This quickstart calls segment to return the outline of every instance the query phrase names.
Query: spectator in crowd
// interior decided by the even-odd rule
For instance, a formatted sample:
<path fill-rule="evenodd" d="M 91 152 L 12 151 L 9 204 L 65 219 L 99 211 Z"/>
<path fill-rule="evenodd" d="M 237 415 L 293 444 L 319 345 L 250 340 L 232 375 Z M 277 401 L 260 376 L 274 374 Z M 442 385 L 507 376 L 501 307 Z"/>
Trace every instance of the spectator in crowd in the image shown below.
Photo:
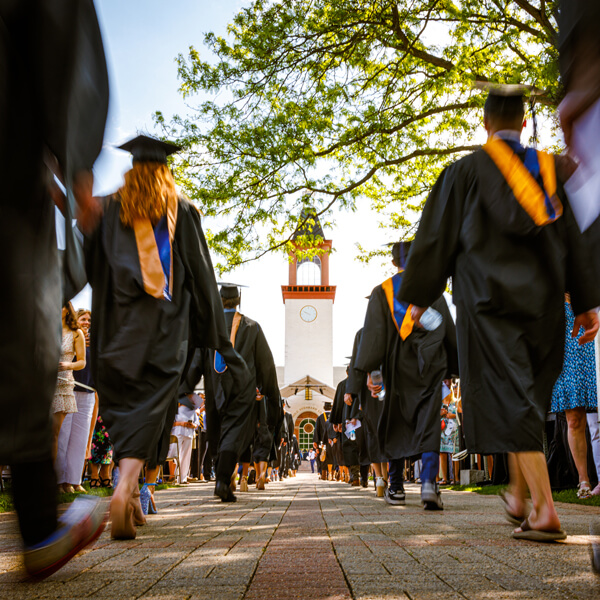
<path fill-rule="evenodd" d="M 105 487 L 111 487 L 111 473 L 113 450 L 108 431 L 104 425 L 101 415 L 98 415 L 96 420 L 91 442 L 90 459 L 91 478 L 90 479 L 90 487 L 94 488 Z"/>
<path fill-rule="evenodd" d="M 314 448 L 311 448 L 308 453 L 308 460 L 310 461 L 311 471 L 313 474 L 315 471 L 315 463 L 316 453 Z"/>
<path fill-rule="evenodd" d="M 600 430 L 598 418 L 598 411 L 587 413 L 587 419 L 590 436 L 590 440 L 598 482 L 597 486 L 592 491 L 592 495 L 600 495 Z"/>
<path fill-rule="evenodd" d="M 442 479 L 439 483 L 443 485 L 447 483 L 456 483 L 456 478 L 453 467 L 452 460 L 452 455 L 456 450 L 458 442 L 458 431 L 457 408 L 452 395 L 451 388 L 451 380 L 444 380 L 442 387 L 442 393 L 441 424 L 442 431 L 440 449 L 440 463 L 442 474 Z"/>
<path fill-rule="evenodd" d="M 94 389 L 89 360 L 89 331 L 91 323 L 91 312 L 86 310 L 80 310 L 77 314 L 77 323 L 85 339 L 86 351 L 84 368 L 73 372 L 75 383 L 74 395 L 76 402 L 76 412 L 68 413 L 65 417 L 59 434 L 56 467 L 58 485 L 65 492 L 86 492 L 81 483 L 85 460 L 88 455 L 92 433 L 91 425 L 97 414 L 97 396 Z"/>
<path fill-rule="evenodd" d="M 178 484 L 187 484 L 190 468 L 192 452 L 192 444 L 196 429 L 200 426 L 199 409 L 203 408 L 202 399 L 194 393 L 188 393 L 180 396 L 178 400 L 178 408 L 170 435 L 177 437 L 179 464 Z M 172 449 L 169 452 L 169 456 L 174 456 Z"/>
<path fill-rule="evenodd" d="M 70 302 L 62 308 L 62 330 L 61 359 L 58 366 L 58 378 L 52 404 L 53 426 L 53 458 L 56 464 L 57 459 L 59 435 L 64 421 L 67 415 L 78 412 L 74 391 L 75 380 L 72 371 L 82 370 L 86 365 L 85 338 L 83 331 L 78 326 L 76 315 Z M 60 491 L 64 489 L 59 481 Z M 70 425 L 69 432 L 66 436 L 67 441 L 70 434 Z M 62 458 L 64 464 L 64 452 Z"/>
<path fill-rule="evenodd" d="M 596 368 L 594 344 L 579 345 L 578 341 L 584 332 L 577 332 L 577 337 L 572 337 L 571 333 L 574 327 L 575 316 L 571 307 L 569 296 L 565 296 L 566 327 L 564 359 L 563 368 L 553 388 L 550 412 L 565 412 L 568 429 L 568 443 L 579 477 L 577 496 L 581 498 L 588 498 L 592 496 L 588 473 L 586 430 L 587 424 L 586 411 L 597 409 Z"/>

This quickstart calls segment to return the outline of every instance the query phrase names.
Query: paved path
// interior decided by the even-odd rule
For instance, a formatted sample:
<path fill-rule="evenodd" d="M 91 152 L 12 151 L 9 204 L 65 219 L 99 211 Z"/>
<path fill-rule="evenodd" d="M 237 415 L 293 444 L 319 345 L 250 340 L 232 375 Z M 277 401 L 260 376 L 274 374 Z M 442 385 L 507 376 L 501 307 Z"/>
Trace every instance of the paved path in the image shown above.
<path fill-rule="evenodd" d="M 600 599 L 600 579 L 591 572 L 589 558 L 589 525 L 592 519 L 600 520 L 599 509 L 573 505 L 559 505 L 562 522 L 570 536 L 565 543 L 546 545 L 512 540 L 510 526 L 503 521 L 499 498 L 459 492 L 444 492 L 445 512 L 426 513 L 420 508 L 418 486 L 408 486 L 406 507 L 391 507 L 375 497 L 373 488 L 366 490 L 334 482 L 321 482 L 309 473 L 300 473 L 297 478 L 267 485 L 267 491 L 239 494 L 237 504 L 223 504 L 212 497 L 212 486 L 199 484 L 157 492 L 159 514 L 151 517 L 134 542 L 113 542 L 106 531 L 91 550 L 84 552 L 44 583 L 33 584 L 20 581 L 17 527 L 12 514 L 0 517 L 0 596 L 3 600 L 72 598 L 182 600 L 281 600 L 286 599 L 359 600 L 531 600 Z"/>

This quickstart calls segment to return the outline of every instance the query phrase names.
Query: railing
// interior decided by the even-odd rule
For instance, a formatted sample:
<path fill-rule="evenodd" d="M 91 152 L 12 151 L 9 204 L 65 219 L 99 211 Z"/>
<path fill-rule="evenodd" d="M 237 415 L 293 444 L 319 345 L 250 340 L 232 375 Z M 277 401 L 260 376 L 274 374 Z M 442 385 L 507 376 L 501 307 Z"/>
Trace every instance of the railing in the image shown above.
<path fill-rule="evenodd" d="M 282 286 L 282 292 L 313 292 L 335 292 L 336 286 L 300 285 L 293 286 Z"/>

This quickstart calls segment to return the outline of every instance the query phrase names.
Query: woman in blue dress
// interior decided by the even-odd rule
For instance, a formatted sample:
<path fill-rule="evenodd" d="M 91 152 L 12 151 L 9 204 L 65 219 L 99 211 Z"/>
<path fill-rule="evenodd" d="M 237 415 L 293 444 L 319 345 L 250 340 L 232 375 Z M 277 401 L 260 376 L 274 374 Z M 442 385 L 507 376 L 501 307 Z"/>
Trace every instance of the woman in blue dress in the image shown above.
<path fill-rule="evenodd" d="M 578 332 L 576 337 L 572 337 L 571 333 L 573 328 L 574 316 L 568 296 L 565 300 L 566 322 L 565 348 L 563 369 L 554 386 L 551 407 L 551 412 L 564 412 L 567 420 L 569 446 L 579 475 L 578 498 L 588 498 L 592 495 L 587 472 L 586 412 L 598 410 L 597 400 L 595 350 L 594 344 L 579 345 L 578 340 L 582 333 Z"/>

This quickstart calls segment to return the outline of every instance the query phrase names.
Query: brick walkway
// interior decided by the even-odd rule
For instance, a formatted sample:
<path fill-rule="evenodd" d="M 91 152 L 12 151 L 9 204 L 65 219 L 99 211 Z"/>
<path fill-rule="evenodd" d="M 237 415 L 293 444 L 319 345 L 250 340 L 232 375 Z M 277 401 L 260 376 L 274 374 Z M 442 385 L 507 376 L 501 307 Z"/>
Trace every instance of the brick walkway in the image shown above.
<path fill-rule="evenodd" d="M 18 537 L 13 515 L 0 515 L 0 598 L 13 600 L 69 598 L 183 600 L 268 600 L 301 599 L 336 600 L 355 599 L 402 600 L 567 600 L 600 599 L 600 578 L 591 573 L 589 557 L 589 526 L 593 519 L 600 523 L 599 509 L 573 505 L 559 505 L 562 523 L 569 536 L 565 543 L 546 545 L 512 540 L 510 526 L 504 522 L 498 498 L 466 493 L 444 492 L 445 512 L 425 513 L 420 507 L 418 486 L 408 486 L 406 507 L 391 507 L 375 497 L 373 487 L 367 490 L 333 482 L 320 482 L 310 473 L 301 473 L 297 478 L 267 485 L 267 491 L 239 494 L 237 504 L 223 504 L 212 497 L 213 486 L 199 484 L 157 492 L 159 515 L 150 516 L 148 525 L 138 530 L 138 538 L 131 542 L 113 542 L 106 531 L 92 549 L 81 554 L 48 580 L 37 584 L 23 582 L 19 568 Z"/>

